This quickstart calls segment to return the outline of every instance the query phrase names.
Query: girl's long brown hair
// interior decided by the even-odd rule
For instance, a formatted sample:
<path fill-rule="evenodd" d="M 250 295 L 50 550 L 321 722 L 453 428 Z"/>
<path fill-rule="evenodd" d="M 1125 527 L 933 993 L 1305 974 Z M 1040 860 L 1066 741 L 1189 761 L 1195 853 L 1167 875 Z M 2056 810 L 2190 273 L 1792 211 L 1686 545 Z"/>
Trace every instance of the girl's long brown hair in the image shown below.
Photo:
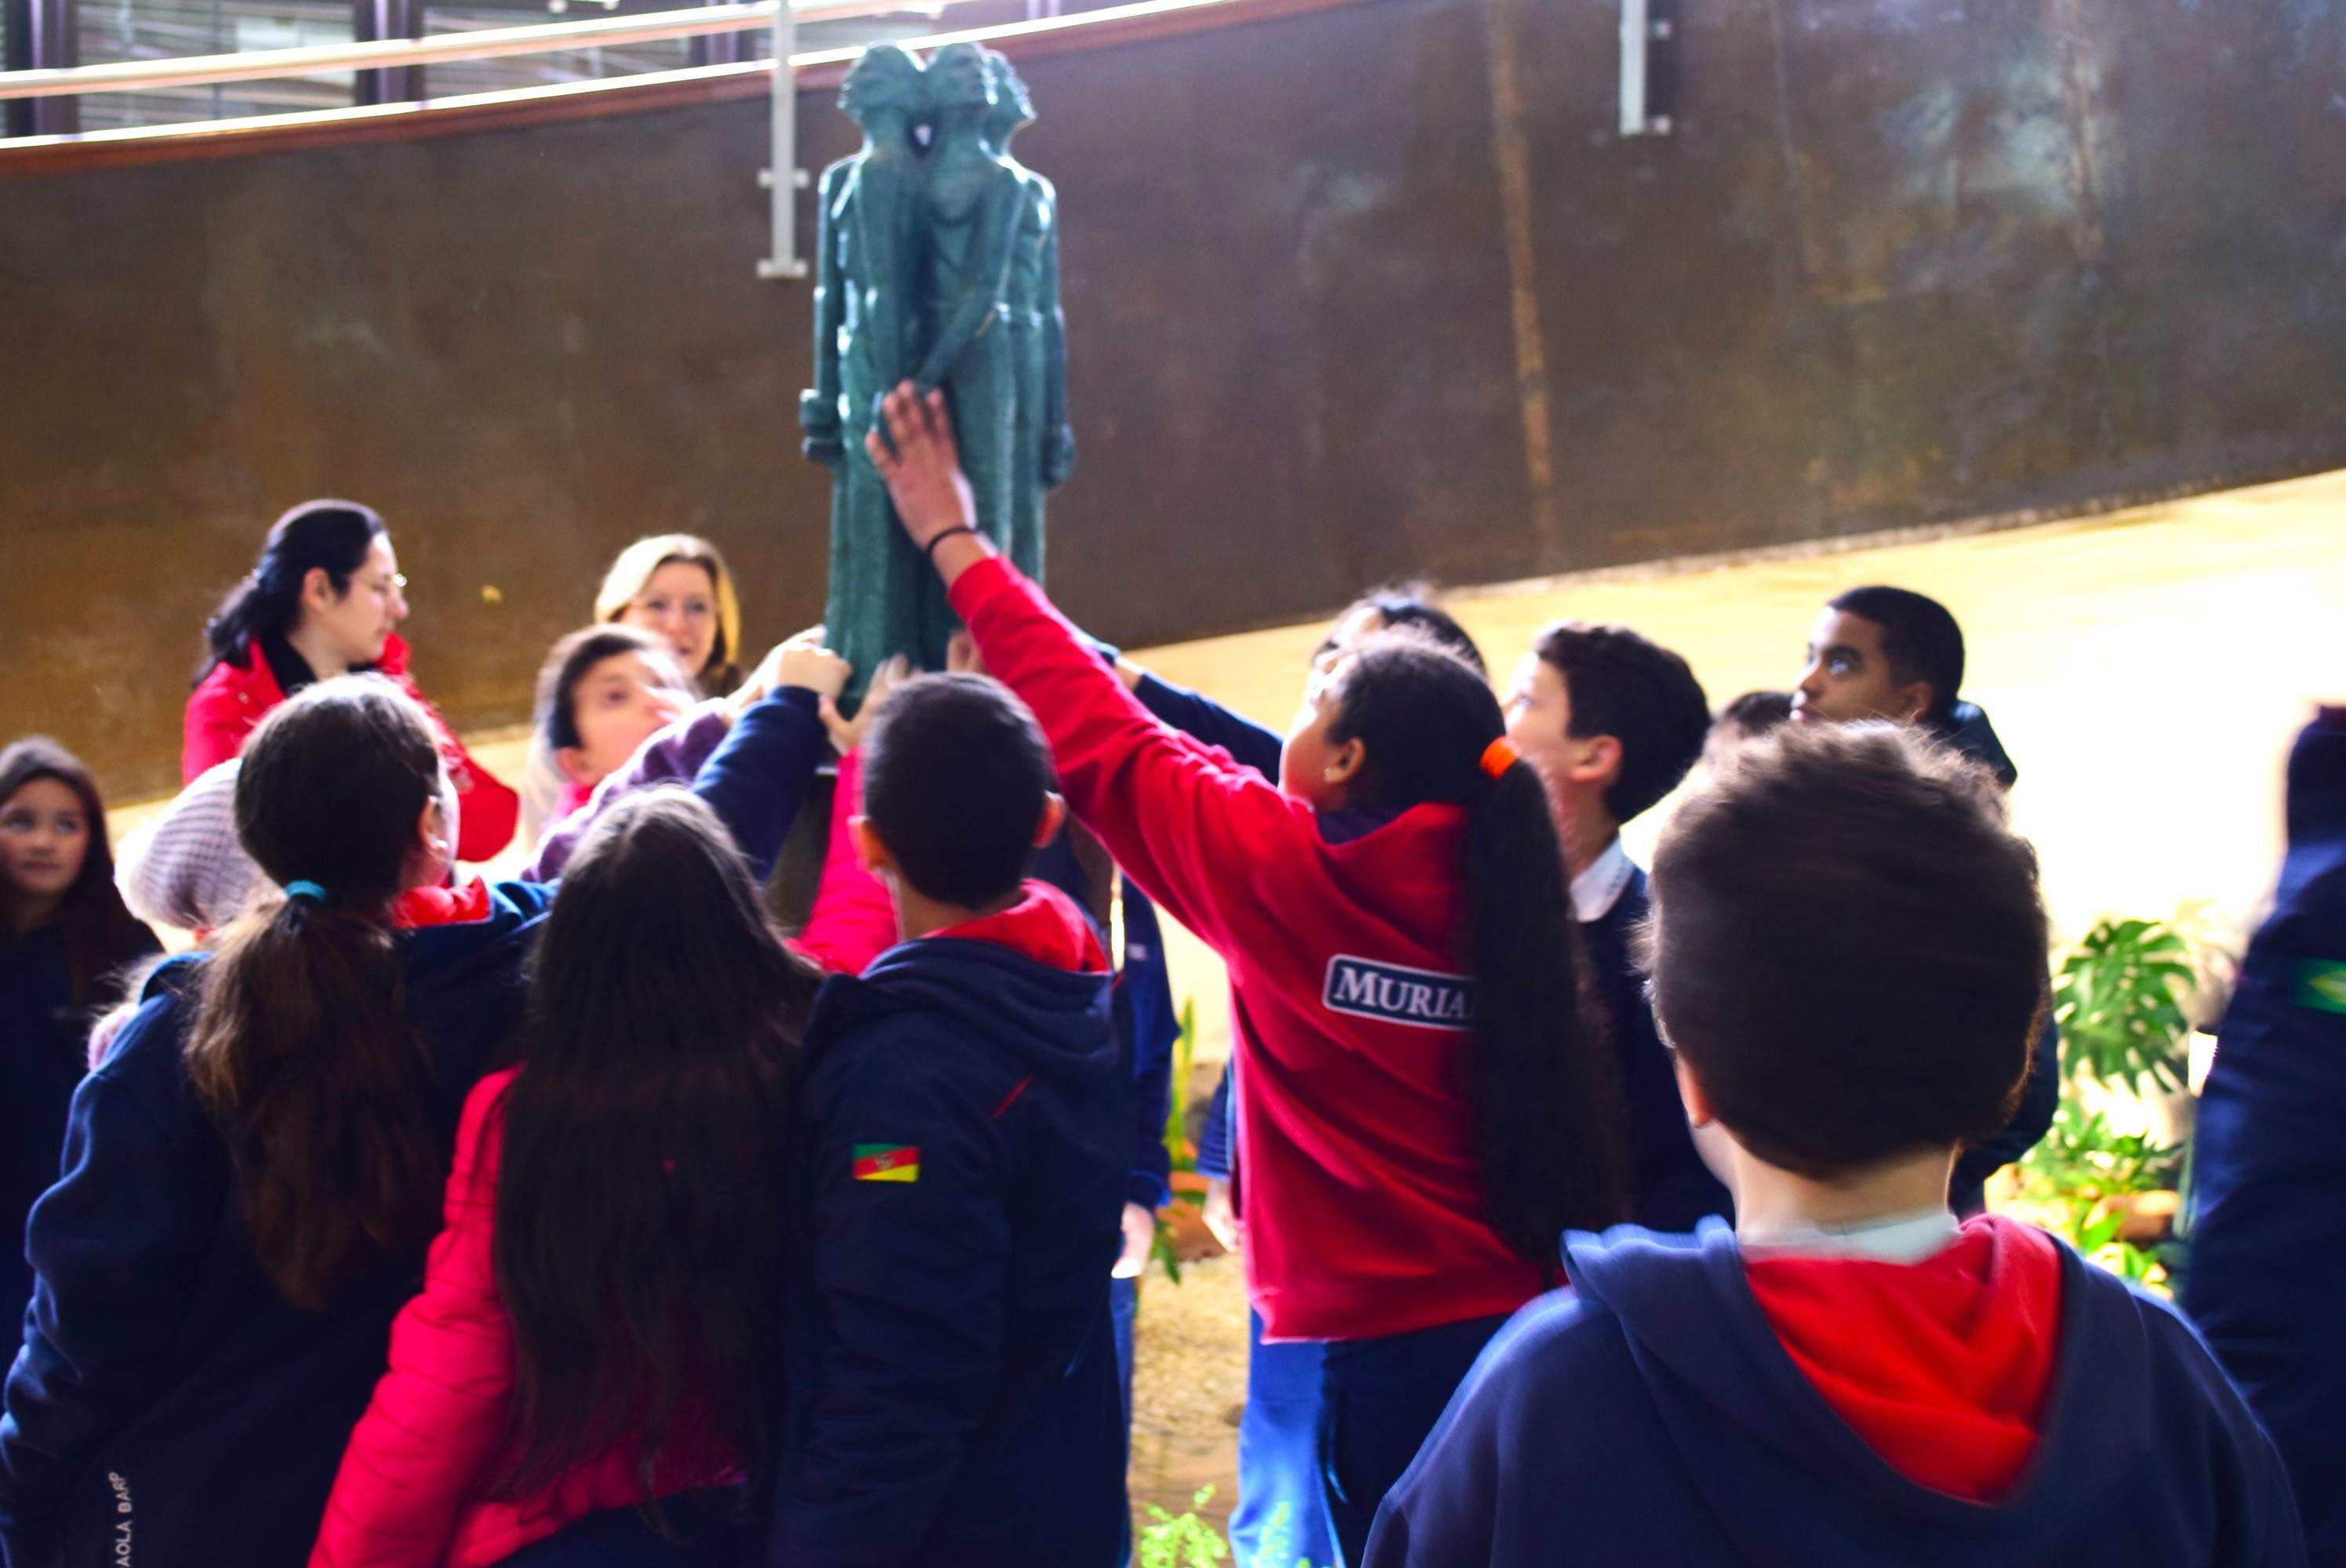
<path fill-rule="evenodd" d="M 349 1281 L 386 1258 L 422 1248 L 434 1232 L 447 1160 L 429 1115 L 427 1061 L 406 1014 L 404 975 L 388 920 L 427 805 L 440 794 L 441 763 L 433 731 L 420 707 L 386 679 L 363 675 L 320 682 L 272 711 L 248 742 L 235 795 L 239 839 L 261 869 L 280 887 L 305 881 L 324 889 L 323 900 L 278 898 L 230 926 L 203 971 L 198 1014 L 184 1052 L 191 1084 L 229 1150 L 254 1253 L 273 1285 L 294 1306 L 323 1308 Z"/>
<path fill-rule="evenodd" d="M 626 800 L 606 812 L 569 863 L 537 946 L 522 1068 L 505 1094 L 493 1250 L 499 1295 L 513 1329 L 516 1365 L 506 1468 L 493 1482 L 498 1496 L 527 1497 L 572 1466 L 622 1442 L 631 1447 L 647 1502 L 662 1453 L 697 1429 L 720 1440 L 753 1475 L 768 1448 L 765 1417 L 779 1321 L 780 1267 L 790 1080 L 820 974 L 781 944 L 739 853 L 712 811 L 684 791 L 660 791 Z"/>

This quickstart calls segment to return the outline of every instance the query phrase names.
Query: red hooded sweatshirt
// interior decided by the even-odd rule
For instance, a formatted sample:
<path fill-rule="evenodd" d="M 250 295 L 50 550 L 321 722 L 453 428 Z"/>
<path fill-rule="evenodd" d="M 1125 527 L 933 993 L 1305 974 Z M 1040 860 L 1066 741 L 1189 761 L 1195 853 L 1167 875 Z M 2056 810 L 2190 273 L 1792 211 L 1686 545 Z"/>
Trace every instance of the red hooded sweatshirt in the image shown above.
<path fill-rule="evenodd" d="M 992 671 L 1029 704 L 1050 739 L 1067 800 L 1138 886 L 1220 954 L 1230 972 L 1233 1021 L 1246 1087 L 1238 1116 L 1240 1161 L 1249 1176 L 1249 1281 L 1269 1339 L 1353 1339 L 1391 1335 L 1514 1310 L 1550 1284 L 1550 1271 L 1518 1257 L 1486 1223 L 1466 1101 L 1469 990 L 1460 962 L 1462 808 L 1421 804 L 1365 836 L 1335 845 L 1322 839 L 1314 811 L 1221 752 L 1168 730 L 1142 708 L 1032 585 L 998 559 L 966 571 L 950 595 Z"/>
<path fill-rule="evenodd" d="M 2059 1338 L 2062 1273 L 2057 1247 L 2040 1230 L 2017 1221 L 1985 1216 L 1964 1226 L 1953 1244 L 1917 1264 L 1825 1257 L 1756 1257 L 1746 1266 L 1752 1294 L 1789 1355 L 1828 1404 L 1892 1467 L 1915 1483 L 1968 1501 L 1993 1503 L 2009 1491 L 2035 1451 Z"/>

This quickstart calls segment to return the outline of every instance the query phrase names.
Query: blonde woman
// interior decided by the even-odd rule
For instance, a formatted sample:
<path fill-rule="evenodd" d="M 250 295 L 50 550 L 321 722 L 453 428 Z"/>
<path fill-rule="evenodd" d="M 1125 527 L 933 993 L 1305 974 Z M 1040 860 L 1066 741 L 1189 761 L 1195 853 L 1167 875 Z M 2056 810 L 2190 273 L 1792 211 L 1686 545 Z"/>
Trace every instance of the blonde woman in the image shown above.
<path fill-rule="evenodd" d="M 690 535 L 674 534 L 641 538 L 623 550 L 610 568 L 595 600 L 594 614 L 597 622 L 617 622 L 650 631 L 668 640 L 704 697 L 727 695 L 740 683 L 743 673 L 738 660 L 743 645 L 739 604 L 733 579 L 719 552 L 707 540 Z"/>

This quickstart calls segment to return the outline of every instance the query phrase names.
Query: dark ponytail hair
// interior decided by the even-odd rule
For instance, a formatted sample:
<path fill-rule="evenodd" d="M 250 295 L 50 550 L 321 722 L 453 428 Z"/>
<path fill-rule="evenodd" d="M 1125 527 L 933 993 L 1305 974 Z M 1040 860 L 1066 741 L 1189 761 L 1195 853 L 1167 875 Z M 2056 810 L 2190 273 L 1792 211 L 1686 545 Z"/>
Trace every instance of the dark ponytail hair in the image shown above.
<path fill-rule="evenodd" d="M 60 924 L 66 958 L 69 1002 L 77 1010 L 105 1001 L 103 980 L 143 952 L 153 952 L 151 934 L 131 915 L 115 884 L 115 869 L 103 803 L 91 774 L 78 759 L 50 738 L 33 735 L 0 749 L 0 810 L 26 785 L 46 779 L 60 783 L 76 794 L 88 830 L 87 845 L 80 871 L 53 917 Z M 0 948 L 11 940 L 0 931 Z"/>
<path fill-rule="evenodd" d="M 774 1364 L 790 1088 L 798 1048 L 821 975 L 782 945 L 744 863 L 710 809 L 682 790 L 632 797 L 604 814 L 568 864 L 536 950 L 522 1067 L 505 1095 L 494 1242 L 496 1287 L 514 1331 L 515 1374 L 505 1470 L 492 1481 L 495 1496 L 526 1498 L 569 1468 L 619 1443 L 630 1447 L 647 1503 L 664 1451 L 701 1427 L 722 1439 L 752 1475 L 768 1451 L 765 1404 Z"/>
<path fill-rule="evenodd" d="M 324 568 L 338 594 L 345 594 L 372 546 L 387 531 L 380 515 L 362 504 L 340 500 L 315 500 L 300 504 L 282 515 L 271 528 L 256 567 L 226 596 L 205 627 L 208 654 L 197 675 L 199 682 L 220 663 L 244 668 L 252 646 L 259 638 L 287 634 L 299 617 L 301 590 L 310 569 Z"/>
<path fill-rule="evenodd" d="M 1476 1037 L 1470 1096 L 1486 1215 L 1494 1229 L 1526 1260 L 1553 1265 L 1565 1228 L 1597 1229 L 1627 1217 L 1626 1112 L 1607 1038 L 1586 1021 L 1581 1007 L 1581 957 L 1560 843 L 1543 787 L 1530 765 L 1516 760 L 1493 778 L 1482 759 L 1505 728 L 1497 698 L 1473 667 L 1418 633 L 1384 632 L 1364 640 L 1341 669 L 1331 739 L 1362 741 L 1365 755 L 1352 802 L 1390 809 L 1434 802 L 1465 806 L 1470 816 L 1461 865 L 1467 915 L 1462 955 L 1474 982 Z"/>
<path fill-rule="evenodd" d="M 324 896 L 277 899 L 232 924 L 203 972 L 198 1016 L 185 1050 L 190 1081 L 230 1156 L 255 1255 L 280 1293 L 296 1307 L 322 1308 L 367 1268 L 423 1247 L 435 1231 L 447 1158 L 429 1116 L 426 1059 L 406 1016 L 403 973 L 388 921 L 424 808 L 439 795 L 442 765 L 433 728 L 420 706 L 383 677 L 356 675 L 313 685 L 270 713 L 246 745 L 236 790 L 237 830 L 245 850 L 277 884 L 312 883 Z"/>

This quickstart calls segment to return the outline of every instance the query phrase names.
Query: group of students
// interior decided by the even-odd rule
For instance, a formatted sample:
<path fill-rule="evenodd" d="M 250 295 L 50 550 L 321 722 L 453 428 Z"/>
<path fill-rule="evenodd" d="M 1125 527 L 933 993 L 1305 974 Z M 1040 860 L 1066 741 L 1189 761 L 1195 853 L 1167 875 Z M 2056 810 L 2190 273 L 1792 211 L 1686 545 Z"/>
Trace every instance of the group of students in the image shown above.
<path fill-rule="evenodd" d="M 540 684 L 539 755 L 554 789 L 532 866 L 495 885 L 454 874 L 512 836 L 520 802 L 472 763 L 403 676 L 402 581 L 379 519 L 338 502 L 291 515 L 220 619 L 189 719 L 189 787 L 123 871 L 206 940 L 150 971 L 78 1073 L 107 976 L 155 948 L 117 891 L 95 789 L 69 757 L 28 742 L 0 757 L 1 1006 L 41 1026 L 0 1058 L 36 1055 L 63 1130 L 22 1172 L 29 1308 L 0 1420 L 0 1546 L 9 1568 L 71 1564 L 1117 1563 L 1125 1556 L 1129 1289 L 1162 1190 L 1163 989 L 1148 910 L 1162 906 L 1228 964 L 1236 1054 L 1205 1138 L 1209 1223 L 1244 1255 L 1255 1326 L 1234 1544 L 1322 1564 L 1532 1564 L 1571 1554 L 1696 1563 L 2305 1563 L 2339 1419 L 2299 1398 L 2286 1460 L 2189 1325 L 2033 1228 L 1979 1211 L 1984 1177 L 2042 1135 L 2058 1084 L 2035 855 L 2005 821 L 2011 765 L 1962 687 L 1962 635 L 1943 607 L 1902 589 L 1855 589 L 1821 612 L 1796 692 L 1711 713 L 1686 661 L 1624 627 L 1550 627 L 1496 691 L 1464 631 L 1418 596 L 1372 595 L 1331 628 L 1284 737 L 1161 681 L 1080 634 L 976 532 L 941 398 L 891 395 L 869 453 L 968 634 L 963 670 L 886 682 L 848 719 L 845 665 L 805 635 L 741 676 L 730 582 L 692 540 L 638 545 L 600 623 L 557 646 Z M 785 939 L 759 896 L 822 759 L 840 769 L 814 914 Z M 1072 817 L 1127 879 L 1123 921 L 1096 920 L 1066 849 Z M 1641 871 L 1618 831 L 1677 789 L 1709 748 L 1713 762 Z M 2314 843 L 2293 895 L 2346 868 L 2336 812 L 2291 809 Z M 2244 1093 L 2218 1196 L 2246 1188 L 2263 1101 Z M 2244 1329 L 2273 1395 L 2297 1398 L 2265 1317 Z M 2257 1224 L 2235 1225 L 2234 1295 L 2255 1296 Z M 2345 797 L 2333 738 L 2314 793 Z M 2301 983 L 2334 1001 L 2346 962 Z"/>

